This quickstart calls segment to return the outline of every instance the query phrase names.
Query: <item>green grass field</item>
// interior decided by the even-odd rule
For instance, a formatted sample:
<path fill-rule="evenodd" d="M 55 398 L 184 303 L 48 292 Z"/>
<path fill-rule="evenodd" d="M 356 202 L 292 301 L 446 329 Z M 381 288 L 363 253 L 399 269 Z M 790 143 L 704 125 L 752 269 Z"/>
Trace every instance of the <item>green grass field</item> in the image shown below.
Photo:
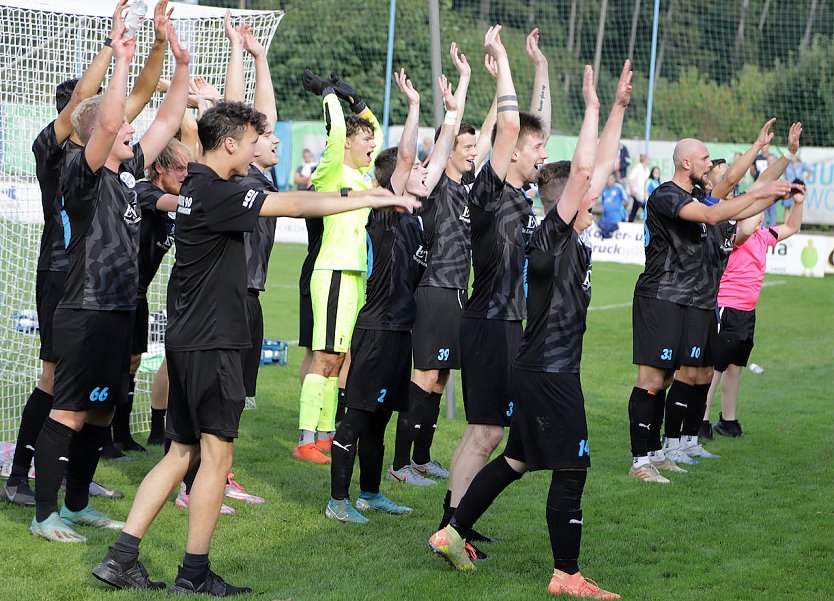
<path fill-rule="evenodd" d="M 738 413 L 746 434 L 740 440 L 718 438 L 707 447 L 723 458 L 703 461 L 665 486 L 641 483 L 626 476 L 630 461 L 626 407 L 636 370 L 631 364 L 630 301 L 638 267 L 597 263 L 593 276 L 594 295 L 584 344 L 583 375 L 593 463 L 584 498 L 583 574 L 627 598 L 640 601 L 834 599 L 832 560 L 834 533 L 832 438 L 834 419 L 834 281 L 767 276 L 758 311 L 757 345 L 751 360 L 767 368 L 764 375 L 744 372 Z M 211 554 L 214 568 L 231 582 L 251 586 L 260 593 L 251 599 L 331 600 L 386 599 L 390 600 L 544 599 L 552 566 L 544 510 L 550 475 L 531 473 L 502 494 L 478 526 L 503 542 L 484 547 L 491 557 L 472 574 L 458 574 L 428 550 L 426 540 L 438 523 L 446 485 L 420 490 L 382 480 L 383 493 L 416 509 L 415 515 L 400 517 L 373 514 L 367 527 L 350 527 L 324 519 L 323 508 L 329 496 L 329 468 L 298 463 L 289 455 L 296 442 L 299 350 L 292 347 L 289 366 L 261 368 L 257 410 L 244 413 L 234 472 L 247 489 L 268 499 L 267 505 L 251 506 L 232 502 L 239 513 L 221 517 Z M 0 599 L 168 599 L 168 595 L 110 591 L 89 574 L 117 533 L 84 528 L 87 545 L 62 545 L 33 538 L 26 529 L 34 512 L 5 505 L 0 508 Z M 304 254 L 301 245 L 277 245 L 272 257 L 268 292 L 262 296 L 268 338 L 297 339 L 297 273 Z M 171 583 L 184 547 L 187 513 L 171 504 L 165 507 L 143 543 L 142 558 L 152 577 Z M 94 502 L 113 517 L 125 519 L 138 483 L 160 454 L 156 449 L 127 463 L 102 463 L 96 480 L 125 490 L 125 500 Z M 459 394 L 457 421 L 441 419 L 434 447 L 434 456 L 447 464 L 465 425 Z M 388 461 L 393 449 L 393 425 L 388 431 Z M 356 476 L 351 494 L 358 495 Z"/>

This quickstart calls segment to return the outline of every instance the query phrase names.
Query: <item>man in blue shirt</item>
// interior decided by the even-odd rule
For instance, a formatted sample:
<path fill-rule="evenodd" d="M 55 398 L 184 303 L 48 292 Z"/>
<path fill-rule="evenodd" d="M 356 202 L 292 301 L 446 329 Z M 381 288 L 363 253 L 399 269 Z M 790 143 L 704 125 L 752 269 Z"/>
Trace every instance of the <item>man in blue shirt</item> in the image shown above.
<path fill-rule="evenodd" d="M 613 232 L 618 229 L 618 223 L 627 219 L 626 207 L 628 203 L 629 197 L 622 185 L 617 182 L 613 173 L 608 178 L 607 185 L 601 194 L 601 200 L 603 215 L 601 220 L 597 222 L 603 238 L 609 238 Z"/>

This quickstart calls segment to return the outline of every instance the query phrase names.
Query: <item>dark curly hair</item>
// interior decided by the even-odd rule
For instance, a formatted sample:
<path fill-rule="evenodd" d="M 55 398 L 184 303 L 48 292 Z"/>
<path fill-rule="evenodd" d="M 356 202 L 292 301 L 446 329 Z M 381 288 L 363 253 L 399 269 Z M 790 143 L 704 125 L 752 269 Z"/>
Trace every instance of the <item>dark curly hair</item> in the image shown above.
<path fill-rule="evenodd" d="M 381 187 L 387 188 L 397 165 L 398 147 L 391 147 L 382 151 L 376 158 L 374 164 L 374 175 Z"/>
<path fill-rule="evenodd" d="M 241 102 L 221 102 L 206 111 L 198 122 L 198 132 L 199 138 L 205 152 L 211 151 L 220 146 L 225 138 L 230 137 L 238 140 L 246 130 L 248 126 L 252 126 L 260 136 L 267 130 L 267 120 L 265 115 L 246 104 Z"/>

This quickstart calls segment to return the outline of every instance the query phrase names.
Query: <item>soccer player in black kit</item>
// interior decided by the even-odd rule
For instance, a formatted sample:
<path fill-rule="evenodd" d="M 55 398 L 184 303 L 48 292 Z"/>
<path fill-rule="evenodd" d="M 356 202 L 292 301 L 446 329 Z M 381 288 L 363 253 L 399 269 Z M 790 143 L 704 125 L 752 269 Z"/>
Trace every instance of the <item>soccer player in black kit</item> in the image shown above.
<path fill-rule="evenodd" d="M 84 147 L 63 170 L 60 184 L 68 223 L 67 229 L 69 266 L 64 292 L 55 314 L 55 347 L 57 354 L 54 405 L 35 446 L 36 482 L 36 514 L 29 529 L 33 534 L 60 542 L 81 542 L 85 539 L 67 524 L 119 528 L 123 525 L 95 511 L 89 504 L 89 488 L 115 405 L 126 395 L 130 348 L 131 314 L 136 305 L 138 232 L 140 219 L 134 187 L 148 163 L 152 162 L 177 131 L 184 113 L 188 90 L 188 53 L 180 48 L 170 25 L 168 35 L 177 64 L 171 91 L 163 102 L 153 123 L 135 146 L 128 145 L 135 131 L 125 119 L 125 92 L 129 66 L 135 47 L 135 39 L 122 39 L 123 26 L 113 35 L 112 46 L 116 61 L 109 86 L 103 95 L 86 99 L 73 112 L 73 127 Z M 67 483 L 66 502 L 59 515 L 56 497 L 65 471 Z"/>
<path fill-rule="evenodd" d="M 164 585 L 150 581 L 138 557 L 140 540 L 191 464 L 201 460 L 190 496 L 188 537 L 184 559 L 170 592 L 179 594 L 202 593 L 225 597 L 251 590 L 229 584 L 209 569 L 208 551 L 224 494 L 245 396 L 240 352 L 251 345 L 245 308 L 247 283 L 243 234 L 254 230 L 259 216 L 317 216 L 364 207 L 401 206 L 411 210 L 415 202 L 375 190 L 345 197 L 337 193 L 312 195 L 305 192 L 266 194 L 229 181 L 233 175 L 245 176 L 256 157 L 258 141 L 267 124 L 264 115 L 241 103 L 221 103 L 205 112 L 199 122 L 199 137 L 204 150 L 203 163 L 191 163 L 178 200 L 177 217 L 176 262 L 171 276 L 176 282 L 175 314 L 167 326 L 166 353 L 170 381 L 167 434 L 172 441 L 170 450 L 142 481 L 122 533 L 92 574 L 116 588 L 159 588 Z"/>
<path fill-rule="evenodd" d="M 591 211 L 616 156 L 623 117 L 630 95 L 631 65 L 627 61 L 617 89 L 617 98 L 597 148 L 599 102 L 593 84 L 593 70 L 585 66 L 583 89 L 586 109 L 573 160 L 544 165 L 539 174 L 539 188 L 546 215 L 526 246 L 528 319 L 521 345 L 512 362 L 512 381 L 515 394 L 509 436 L 505 451 L 477 474 L 447 526 L 429 538 L 430 547 L 460 570 L 470 571 L 475 569 L 465 548 L 465 540 L 477 520 L 505 488 L 529 470 L 553 470 L 546 512 L 555 568 L 547 591 L 552 595 L 563 594 L 584 598 L 615 599 L 620 596 L 603 590 L 579 574 L 578 560 L 583 522 L 581 499 L 590 460 L 584 401 L 579 375 L 583 336 L 591 291 L 591 242 L 583 233 L 593 222 Z"/>

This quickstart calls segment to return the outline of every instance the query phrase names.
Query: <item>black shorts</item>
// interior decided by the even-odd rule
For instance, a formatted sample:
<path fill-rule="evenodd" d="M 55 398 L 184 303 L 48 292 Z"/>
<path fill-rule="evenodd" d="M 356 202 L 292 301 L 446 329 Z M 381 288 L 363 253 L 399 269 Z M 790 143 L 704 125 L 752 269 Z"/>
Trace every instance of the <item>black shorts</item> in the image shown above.
<path fill-rule="evenodd" d="M 127 396 L 132 324 L 132 311 L 101 311 L 78 309 L 59 308 L 55 311 L 54 348 L 57 356 L 53 408 L 70 411 L 109 410 L 126 400 Z"/>
<path fill-rule="evenodd" d="M 416 317 L 413 328 L 414 350 L 414 367 L 421 370 L 460 369 L 460 348 L 459 339 L 460 323 L 467 298 L 467 290 L 421 286 L 415 291 Z"/>
<path fill-rule="evenodd" d="M 725 371 L 729 365 L 746 366 L 754 344 L 755 319 L 755 310 L 746 311 L 725 307 L 718 307 L 718 327 L 712 350 L 712 355 L 714 368 L 719 371 Z"/>
<path fill-rule="evenodd" d="M 312 349 L 313 329 L 313 315 L 311 294 L 310 296 L 309 290 L 307 293 L 302 292 L 300 295 L 299 320 L 299 324 L 298 347 Z"/>
<path fill-rule="evenodd" d="M 166 351 L 169 386 L 168 404 L 166 424 L 166 435 L 172 440 L 182 444 L 197 444 L 202 433 L 211 434 L 222 438 L 233 439 L 237 437 L 240 419 L 245 400 L 240 350 L 213 349 L 192 351 Z"/>
<path fill-rule="evenodd" d="M 696 308 L 656 299 L 634 295 L 632 310 L 633 340 L 633 364 L 646 365 L 665 370 L 674 370 L 683 365 L 699 367 L 704 366 L 711 328 L 715 326 L 711 310 Z"/>
<path fill-rule="evenodd" d="M 249 291 L 246 296 L 246 310 L 252 347 L 241 350 L 241 356 L 244 386 L 247 397 L 255 397 L 257 380 L 260 363 L 264 333 L 264 325 L 262 308 L 257 291 Z"/>
<path fill-rule="evenodd" d="M 461 344 L 462 390 L 467 423 L 473 424 L 509 426 L 514 396 L 510 381 L 511 363 L 520 345 L 522 337 L 522 326 L 520 321 L 510 321 L 463 317 L 461 321 L 460 336 Z"/>
<path fill-rule="evenodd" d="M 407 411 L 409 404 L 409 393 L 411 362 L 411 333 L 407 331 L 393 331 L 369 330 L 356 327 L 351 340 L 351 361 L 347 378 L 345 396 L 345 407 L 373 411 L 383 408 L 392 411 Z"/>
<path fill-rule="evenodd" d="M 42 361 L 57 362 L 57 355 L 54 348 L 54 314 L 63 294 L 63 290 L 67 272 L 37 271 L 36 278 L 36 306 L 38 318 L 40 340 L 41 344 L 39 357 Z"/>
<path fill-rule="evenodd" d="M 148 345 L 149 313 L 149 307 L 146 294 L 140 293 L 137 297 L 137 304 L 133 320 L 133 324 L 131 350 L 131 355 L 140 355 L 147 351 Z"/>
<path fill-rule="evenodd" d="M 590 466 L 587 424 L 579 373 L 554 373 L 536 372 L 513 368 L 511 378 L 515 396 L 508 439 L 504 453 L 507 457 L 526 463 L 531 471 L 586 468 Z"/>

